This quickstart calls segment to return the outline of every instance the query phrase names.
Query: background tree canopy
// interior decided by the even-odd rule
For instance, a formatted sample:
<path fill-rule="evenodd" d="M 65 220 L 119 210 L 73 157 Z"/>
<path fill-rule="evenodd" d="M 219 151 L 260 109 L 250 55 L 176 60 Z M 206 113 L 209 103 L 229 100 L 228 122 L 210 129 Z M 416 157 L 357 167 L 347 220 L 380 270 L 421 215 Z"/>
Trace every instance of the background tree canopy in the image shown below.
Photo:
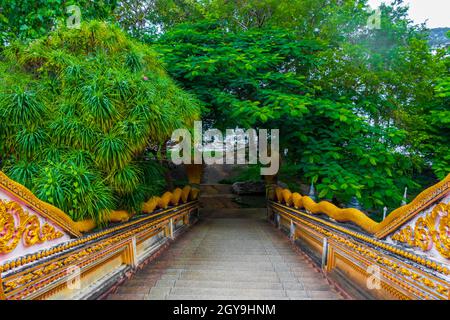
<path fill-rule="evenodd" d="M 443 50 L 433 53 L 429 47 L 427 30 L 410 22 L 407 16 L 407 9 L 398 1 L 381 7 L 381 29 L 367 29 L 367 20 L 372 13 L 364 1 L 310 1 L 212 1 L 207 8 L 206 20 L 189 21 L 170 29 L 158 38 L 157 43 L 170 74 L 188 90 L 198 96 L 209 110 L 203 115 L 216 125 L 269 128 L 281 128 L 282 150 L 289 150 L 283 161 L 283 180 L 293 182 L 293 189 L 300 182 L 317 184 L 319 197 L 346 204 L 354 196 L 368 209 L 375 209 L 380 219 L 383 207 L 396 208 L 400 204 L 405 186 L 413 196 L 426 186 L 450 173 L 448 131 L 449 107 L 445 82 L 448 77 L 448 51 Z"/>
<path fill-rule="evenodd" d="M 95 19 L 109 19 L 111 14 L 115 9 L 117 4 L 117 0 L 21 0 L 0 0 L 0 39 L 4 44 L 15 38 L 26 39 L 41 37 L 54 28 L 58 21 L 65 21 L 74 12 L 67 12 L 67 8 L 71 5 L 78 5 L 81 9 L 82 18 L 86 20 Z"/>
<path fill-rule="evenodd" d="M 450 67 L 448 48 L 431 50 L 429 43 L 429 31 L 423 26 L 414 25 L 408 18 L 408 8 L 399 0 L 381 6 L 381 28 L 368 28 L 368 20 L 373 14 L 364 0 L 172 0 L 78 1 L 84 21 L 94 18 L 110 21 L 144 44 L 133 41 L 133 51 L 126 46 L 119 52 L 106 50 L 75 57 L 104 77 L 95 82 L 89 77 L 67 78 L 71 72 L 53 71 L 56 66 L 69 66 L 63 43 L 59 42 L 46 54 L 42 48 L 31 54 L 40 45 L 23 46 L 11 45 L 15 38 L 30 40 L 45 34 L 67 18 L 66 6 L 76 2 L 57 0 L 52 1 L 0 1 L 0 27 L 4 44 L 8 47 L 3 55 L 2 76 L 13 79 L 19 74 L 3 75 L 19 56 L 20 81 L 9 80 L 23 85 L 20 92 L 30 94 L 28 82 L 45 86 L 44 95 L 33 89 L 34 94 L 17 101 L 38 101 L 75 84 L 80 99 L 95 92 L 95 101 L 106 108 L 109 104 L 100 98 L 112 84 L 104 74 L 105 65 L 117 67 L 125 79 L 138 79 L 149 65 L 168 82 L 152 53 L 152 63 L 141 61 L 153 45 L 169 73 L 181 87 L 200 100 L 204 107 L 202 116 L 209 124 L 223 128 L 232 126 L 282 129 L 282 151 L 286 149 L 281 176 L 293 189 L 301 183 L 316 183 L 319 196 L 345 206 L 352 197 L 357 197 L 367 210 L 377 212 L 379 217 L 383 207 L 399 207 L 404 188 L 408 185 L 411 196 L 450 173 L 449 137 Z M 162 99 L 158 104 L 149 98 L 142 100 L 165 110 L 162 114 L 183 114 L 179 119 L 162 119 L 151 123 L 169 128 L 188 123 L 196 112 L 189 97 L 173 89 L 155 90 Z M 20 162 L 33 154 L 33 148 L 17 146 L 24 141 L 17 133 L 10 134 L 4 149 L 9 158 L 7 168 L 12 173 Z M 135 193 L 128 189 L 111 182 L 109 171 L 102 183 L 129 195 L 127 202 Z M 105 118 L 97 125 L 100 131 L 115 123 L 102 108 L 98 114 Z M 42 57 L 50 55 L 52 64 L 44 64 L 50 71 L 38 72 Z M 61 104 L 71 104 L 73 93 L 54 100 Z M 115 88 L 108 98 L 115 103 L 123 88 Z M 47 135 L 36 135 L 32 138 L 40 145 L 47 144 Z M 162 142 L 158 129 L 145 136 Z M 122 175 L 123 179 L 132 182 L 134 176 L 130 170 Z M 26 169 L 22 177 L 35 177 L 34 169 Z M 190 108 L 167 108 L 169 102 L 179 106 L 186 105 Z M 88 39 L 79 39 L 81 47 L 89 45 Z M 121 165 L 129 163 L 125 152 Z M 33 178 L 21 178 L 33 185 Z M 71 121 L 62 121 L 61 125 L 69 126 Z M 124 67 L 132 76 L 122 74 Z M 101 167 L 114 165 L 106 161 Z"/>
<path fill-rule="evenodd" d="M 408 156 L 397 150 L 406 142 L 406 133 L 398 128 L 372 124 L 369 113 L 358 109 L 354 101 L 342 95 L 335 94 L 333 90 L 320 87 L 322 80 L 323 57 L 329 49 L 320 40 L 299 40 L 294 33 L 283 29 L 267 28 L 236 32 L 225 32 L 220 23 L 206 22 L 182 25 L 161 37 L 158 49 L 162 54 L 172 75 L 188 90 L 195 93 L 204 103 L 210 112 L 203 115 L 214 127 L 279 128 L 282 148 L 290 150 L 285 158 L 285 165 L 291 166 L 290 175 L 318 183 L 319 198 L 337 199 L 347 203 L 353 195 L 359 198 L 367 209 L 386 205 L 394 207 L 401 201 L 404 186 L 418 187 L 409 177 L 414 168 Z"/>
<path fill-rule="evenodd" d="M 55 205 L 67 212 L 76 220 L 92 218 L 102 223 L 111 209 L 125 209 L 135 212 L 139 210 L 142 203 L 152 195 L 160 192 L 158 184 L 159 169 L 151 159 L 146 149 L 152 144 L 164 144 L 175 129 L 191 125 L 199 115 L 199 110 L 194 100 L 176 86 L 161 67 L 153 50 L 146 46 L 130 39 L 119 29 L 100 22 L 94 21 L 88 24 L 83 24 L 80 30 L 61 28 L 47 36 L 28 45 L 14 43 L 4 51 L 4 60 L 0 64 L 0 146 L 3 170 L 12 178 L 25 185 L 36 193 L 38 197 Z"/>

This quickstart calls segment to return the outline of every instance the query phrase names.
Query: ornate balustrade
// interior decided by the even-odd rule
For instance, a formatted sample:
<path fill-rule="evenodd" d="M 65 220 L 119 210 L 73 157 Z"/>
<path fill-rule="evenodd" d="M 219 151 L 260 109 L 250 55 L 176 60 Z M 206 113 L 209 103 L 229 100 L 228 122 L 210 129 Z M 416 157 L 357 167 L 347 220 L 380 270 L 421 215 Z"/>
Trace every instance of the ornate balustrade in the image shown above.
<path fill-rule="evenodd" d="M 151 199 L 143 205 L 143 215 L 131 218 L 126 212 L 115 212 L 111 219 L 118 222 L 106 229 L 88 233 L 81 232 L 87 225 L 73 222 L 70 218 L 58 209 L 37 199 L 29 190 L 9 179 L 0 171 L 0 299 L 82 299 L 99 297 L 109 288 L 129 276 L 139 267 L 153 257 L 173 239 L 176 233 L 195 221 L 195 214 L 198 210 L 197 191 L 188 187 Z M 277 188 L 274 199 L 268 201 L 268 217 L 280 228 L 288 232 L 293 240 L 318 263 L 322 265 L 325 274 L 343 286 L 356 297 L 386 299 L 450 299 L 450 175 L 440 183 L 426 190 L 409 204 L 394 211 L 381 223 L 374 222 L 362 212 L 355 209 L 341 209 L 327 202 L 315 203 L 312 199 Z M 96 225 L 88 223 L 89 229 Z"/>
<path fill-rule="evenodd" d="M 117 211 L 112 221 L 128 221 L 112 224 L 109 228 L 85 234 L 80 233 L 80 224 L 75 223 L 66 215 L 58 209 L 37 199 L 29 190 L 9 179 L 0 171 L 0 299 L 83 299 L 99 297 L 111 286 L 130 276 L 138 267 L 144 264 L 169 243 L 177 233 L 195 221 L 198 208 L 196 194 L 189 196 L 190 188 L 176 190 L 172 193 L 167 193 L 160 198 L 153 198 L 148 203 L 143 205 L 146 214 L 131 218 L 125 213 Z M 91 229 L 96 224 L 89 224 Z"/>
<path fill-rule="evenodd" d="M 325 274 L 342 285 L 357 297 L 364 298 L 393 299 L 450 299 L 450 174 L 446 179 L 421 193 L 413 202 L 394 211 L 382 223 L 377 223 L 356 209 L 340 209 L 328 202 L 315 203 L 311 198 L 292 193 L 288 190 L 277 189 L 274 199 L 268 201 L 268 209 L 269 219 L 282 229 L 288 232 L 293 240 L 317 262 L 321 264 Z"/>

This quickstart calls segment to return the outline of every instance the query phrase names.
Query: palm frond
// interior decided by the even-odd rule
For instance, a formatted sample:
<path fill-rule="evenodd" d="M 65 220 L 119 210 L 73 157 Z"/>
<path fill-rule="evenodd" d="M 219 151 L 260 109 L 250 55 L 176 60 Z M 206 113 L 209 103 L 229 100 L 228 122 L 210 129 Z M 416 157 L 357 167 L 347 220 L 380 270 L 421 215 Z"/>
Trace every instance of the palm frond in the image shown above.
<path fill-rule="evenodd" d="M 84 99 L 84 103 L 83 107 L 85 112 L 90 115 L 92 121 L 96 122 L 102 129 L 106 129 L 110 128 L 111 124 L 116 118 L 118 116 L 118 112 L 109 98 L 103 91 L 95 85 L 88 85 L 83 88 Z"/>
<path fill-rule="evenodd" d="M 91 21 L 74 30 L 61 26 L 47 36 L 27 44 L 13 43 L 5 49 L 0 60 L 0 164 L 15 179 L 31 188 L 39 198 L 53 204 L 69 214 L 77 221 L 91 218 L 100 223 L 106 223 L 110 210 L 123 208 L 137 213 L 143 201 L 148 200 L 149 196 L 161 193 L 165 187 L 163 173 L 156 161 L 144 153 L 149 143 L 163 144 L 170 137 L 173 130 L 188 123 L 199 115 L 193 99 L 180 90 L 167 75 L 153 50 L 149 47 L 130 38 L 118 28 L 103 22 Z"/>
<path fill-rule="evenodd" d="M 17 148 L 23 153 L 30 159 L 47 143 L 48 139 L 47 133 L 41 128 L 37 128 L 32 126 L 30 127 L 26 127 L 22 129 L 18 132 L 16 136 Z"/>
<path fill-rule="evenodd" d="M 39 170 L 38 165 L 34 162 L 23 160 L 17 161 L 13 160 L 5 164 L 4 171 L 7 176 L 28 188 L 31 189 L 33 185 L 33 180 L 36 176 Z"/>
<path fill-rule="evenodd" d="M 132 154 L 130 149 L 126 141 L 117 135 L 112 133 L 109 133 L 102 137 L 97 144 L 96 147 L 95 157 L 96 161 L 100 166 L 111 170 L 123 168 L 130 162 L 132 158 Z"/>
<path fill-rule="evenodd" d="M 137 53 L 133 52 L 129 52 L 126 56 L 126 60 L 125 62 L 128 68 L 133 72 L 138 72 L 142 70 L 143 66 L 141 60 L 141 58 Z"/>
<path fill-rule="evenodd" d="M 136 191 L 137 186 L 141 184 L 141 178 L 143 174 L 142 170 L 138 166 L 131 164 L 129 164 L 124 167 L 111 172 L 111 173 L 107 179 L 109 181 L 115 192 L 122 195 Z"/>
<path fill-rule="evenodd" d="M 2 105 L 3 116 L 9 120 L 11 124 L 20 125 L 18 124 L 26 125 L 39 122 L 42 120 L 42 116 L 46 114 L 46 109 L 45 105 L 38 100 L 35 92 L 23 90 L 17 87 L 13 93 L 3 94 Z"/>

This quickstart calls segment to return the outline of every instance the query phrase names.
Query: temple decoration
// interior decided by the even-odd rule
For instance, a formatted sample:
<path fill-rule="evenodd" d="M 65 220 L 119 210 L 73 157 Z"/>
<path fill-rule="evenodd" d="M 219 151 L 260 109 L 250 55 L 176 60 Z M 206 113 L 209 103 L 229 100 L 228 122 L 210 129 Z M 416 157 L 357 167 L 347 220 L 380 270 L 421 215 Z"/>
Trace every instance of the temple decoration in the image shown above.
<path fill-rule="evenodd" d="M 350 222 L 355 224 L 370 234 L 374 235 L 378 238 L 383 238 L 395 231 L 408 221 L 412 219 L 420 213 L 426 207 L 444 197 L 450 192 L 450 174 L 444 180 L 426 190 L 417 196 L 412 202 L 393 211 L 380 223 L 373 220 L 360 210 L 353 208 L 339 208 L 333 204 L 327 201 L 316 202 L 308 196 L 303 196 L 297 193 L 291 193 L 288 189 L 276 188 L 276 197 L 279 203 L 283 203 L 289 206 L 293 206 L 297 209 L 305 208 L 310 214 L 324 214 L 339 222 Z"/>
<path fill-rule="evenodd" d="M 308 248 L 307 253 L 317 259 L 322 258 L 324 271 L 332 278 L 347 282 L 346 286 L 354 287 L 368 295 L 361 298 L 369 297 L 383 299 L 449 299 L 448 279 L 449 273 L 449 265 L 436 263 L 411 253 L 399 249 L 384 242 L 377 241 L 358 233 L 348 230 L 344 234 L 345 228 L 338 229 L 331 223 L 321 223 L 320 218 L 310 219 L 305 215 L 283 209 L 272 204 L 269 208 L 281 216 L 281 228 L 287 230 L 292 222 L 296 225 L 296 232 L 292 237 L 294 241 L 300 239 L 303 247 Z M 366 284 L 373 275 L 369 271 L 374 265 L 380 268 L 379 289 L 373 290 L 368 290 Z M 327 239 L 327 247 L 323 247 L 323 239 Z M 422 267 L 417 267 L 414 263 L 419 263 Z M 345 279 L 340 278 L 342 274 L 346 275 Z"/>
<path fill-rule="evenodd" d="M 357 198 L 358 197 L 352 197 L 349 203 L 348 202 L 348 207 L 351 208 L 357 209 L 358 210 L 362 210 L 362 207 Z"/>
<path fill-rule="evenodd" d="M 312 181 L 311 183 L 308 195 L 311 199 L 316 200 L 316 194 L 314 184 Z"/>
<path fill-rule="evenodd" d="M 0 200 L 13 201 L 19 204 L 23 209 L 25 211 L 29 210 L 36 213 L 34 215 L 41 217 L 46 220 L 48 220 L 52 224 L 60 228 L 69 235 L 75 237 L 80 237 L 81 234 L 76 227 L 75 223 L 69 216 L 59 209 L 48 203 L 42 201 L 35 196 L 32 192 L 22 185 L 8 178 L 4 173 L 0 171 Z"/>
<path fill-rule="evenodd" d="M 163 248 L 168 245 L 168 239 L 174 239 L 174 233 L 188 226 L 194 220 L 198 207 L 198 202 L 192 201 L 181 205 L 164 210 L 159 210 L 150 215 L 144 215 L 140 217 L 104 230 L 95 232 L 77 239 L 71 240 L 34 253 L 5 261 L 0 261 L 0 299 L 9 299 L 13 300 L 24 299 L 86 299 L 90 297 L 97 297 L 99 287 L 104 286 L 104 290 L 109 290 L 114 283 L 111 279 L 118 276 L 123 277 L 128 277 L 138 270 L 138 267 L 146 263 Z M 71 275 L 68 271 L 75 267 L 79 268 L 81 288 L 75 291 L 68 286 Z"/>
<path fill-rule="evenodd" d="M 40 217 L 50 223 L 42 222 L 41 238 L 45 232 L 47 239 L 52 225 L 61 228 L 63 232 L 72 237 L 80 237 L 84 233 L 91 231 L 96 227 L 95 221 L 91 220 L 80 221 L 74 222 L 71 217 L 56 207 L 37 198 L 32 192 L 22 185 L 8 178 L 4 173 L 0 171 L 0 201 L 14 201 L 20 206 L 25 213 L 30 210 L 36 213 L 30 216 Z M 148 215 L 158 208 L 165 209 L 170 205 L 177 206 L 181 200 L 184 204 L 189 200 L 195 200 L 198 195 L 198 191 L 189 185 L 181 189 L 175 189 L 174 192 L 167 192 L 160 197 L 153 197 L 147 202 L 142 204 L 142 211 Z M 119 210 L 111 212 L 109 222 L 123 222 L 129 220 L 134 214 Z M 5 220 L 6 214 L 4 214 L 0 221 L 0 228 L 3 221 L 11 221 L 11 219 Z M 194 167 L 196 174 L 199 168 Z M 33 221 L 40 221 L 36 217 Z M 6 226 L 10 228 L 11 223 Z M 2 253 L 0 248 L 0 255 Z M 37 222 L 32 223 L 37 224 Z"/>
<path fill-rule="evenodd" d="M 357 209 L 341 209 L 326 201 L 317 203 L 309 197 L 294 193 L 286 189 L 277 188 L 274 193 L 274 198 L 268 202 L 268 220 L 282 230 L 315 261 L 320 262 L 326 276 L 347 288 L 351 288 L 358 298 L 393 299 L 432 299 L 450 300 L 450 174 L 442 181 L 424 191 L 410 203 L 394 211 L 379 224 Z M 367 283 L 374 279 L 373 268 L 379 271 L 377 288 L 368 288 Z"/>
<path fill-rule="evenodd" d="M 307 196 L 302 196 L 297 193 L 292 194 L 289 190 L 285 189 L 277 188 L 276 191 L 279 203 L 283 203 L 289 206 L 293 206 L 297 209 L 305 208 L 308 213 L 315 215 L 320 214 L 324 214 L 339 222 L 350 222 L 354 223 L 369 233 L 374 234 L 377 230 L 378 224 L 362 212 L 353 208 L 348 208 L 342 209 L 329 202 L 323 201 L 317 204 L 314 200 Z"/>
<path fill-rule="evenodd" d="M 65 235 L 56 229 L 48 223 L 44 223 L 41 228 L 41 223 L 39 217 L 23 210 L 20 204 L 16 202 L 0 200 L 0 254 L 10 253 L 12 251 L 16 248 L 21 240 L 26 247 L 30 247 L 34 245 L 61 238 Z"/>
<path fill-rule="evenodd" d="M 430 212 L 419 217 L 405 227 L 401 229 L 390 238 L 393 240 L 405 244 L 411 248 L 417 248 L 424 252 L 432 252 L 434 249 L 442 257 L 446 259 L 450 259 L 450 203 L 440 203 L 433 208 Z"/>
<path fill-rule="evenodd" d="M 383 209 L 383 220 L 385 220 L 387 215 L 388 208 L 385 206 Z"/>
<path fill-rule="evenodd" d="M 115 223 L 100 231 L 92 230 L 97 227 L 95 221 L 89 220 L 75 222 L 66 214 L 53 206 L 38 199 L 25 187 L 13 181 L 0 171 L 0 299 L 28 299 L 67 298 L 81 299 L 97 293 L 97 284 L 102 283 L 106 286 L 110 285 L 112 277 L 128 275 L 136 271 L 137 267 L 167 245 L 169 239 L 174 239 L 176 233 L 195 222 L 199 203 L 194 200 L 199 192 L 193 193 L 193 188 L 189 186 L 166 193 L 160 197 L 153 197 L 143 204 L 143 212 L 131 214 L 125 211 L 114 211 L 110 213 L 110 221 Z M 67 286 L 70 275 L 67 271 L 75 267 L 80 269 L 83 286 L 80 290 L 72 290 Z"/>

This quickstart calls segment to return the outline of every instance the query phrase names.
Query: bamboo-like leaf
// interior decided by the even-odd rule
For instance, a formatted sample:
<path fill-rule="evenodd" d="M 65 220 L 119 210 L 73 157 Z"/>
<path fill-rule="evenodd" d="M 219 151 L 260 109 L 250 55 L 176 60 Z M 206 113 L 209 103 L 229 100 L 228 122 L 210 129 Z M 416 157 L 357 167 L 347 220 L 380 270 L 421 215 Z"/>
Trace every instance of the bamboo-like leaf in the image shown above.
<path fill-rule="evenodd" d="M 165 185 L 161 169 L 152 157 L 145 156 L 146 148 L 149 143 L 162 144 L 170 137 L 172 130 L 188 123 L 199 116 L 199 110 L 193 99 L 180 90 L 166 74 L 151 48 L 132 39 L 117 27 L 97 20 L 81 24 L 81 29 L 58 28 L 47 36 L 27 44 L 13 43 L 4 50 L 0 64 L 0 168 L 31 189 L 41 199 L 53 204 L 69 214 L 76 220 L 93 219 L 101 224 L 106 223 L 110 210 L 122 208 L 138 212 L 142 203 L 152 195 L 162 192 Z"/>
<path fill-rule="evenodd" d="M 125 140 L 118 136 L 114 134 L 107 134 L 100 139 L 96 146 L 96 155 L 95 159 L 100 166 L 107 168 L 111 170 L 122 168 L 131 161 L 132 155 L 131 151 Z"/>

